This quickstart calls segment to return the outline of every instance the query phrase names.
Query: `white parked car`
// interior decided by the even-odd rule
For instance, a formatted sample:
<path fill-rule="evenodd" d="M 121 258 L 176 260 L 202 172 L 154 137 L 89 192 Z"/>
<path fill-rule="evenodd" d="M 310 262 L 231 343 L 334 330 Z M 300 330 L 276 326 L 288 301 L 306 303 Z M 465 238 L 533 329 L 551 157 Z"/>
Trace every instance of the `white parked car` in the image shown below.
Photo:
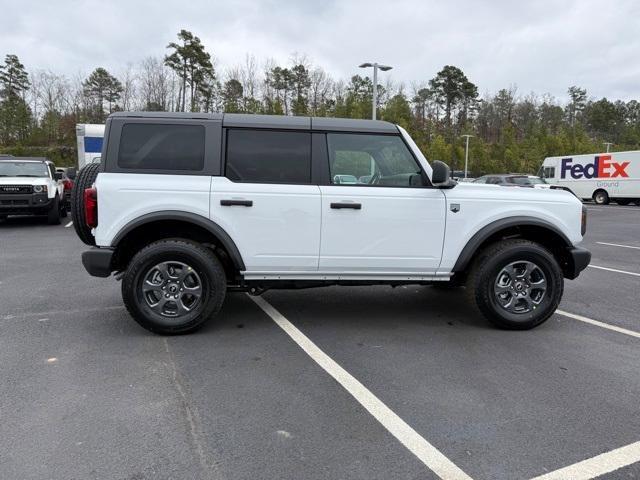
<path fill-rule="evenodd" d="M 50 224 L 60 224 L 60 217 L 67 217 L 67 205 L 62 174 L 56 171 L 55 165 L 45 158 L 4 157 L 0 159 L 0 219 L 5 219 L 10 215 L 46 215 Z"/>
<path fill-rule="evenodd" d="M 449 169 L 442 161 L 430 165 L 406 131 L 390 123 L 379 121 L 227 114 L 131 113 L 119 112 L 108 117 L 102 163 L 89 165 L 79 173 L 74 189 L 74 227 L 82 240 L 93 247 L 81 256 L 89 274 L 105 277 L 116 271 L 122 279 L 123 301 L 134 319 L 150 331 L 167 334 L 190 332 L 218 313 L 228 290 L 259 294 L 268 289 L 336 285 L 371 285 L 440 284 L 465 285 L 470 299 L 491 322 L 503 328 L 528 329 L 540 324 L 554 312 L 562 296 L 564 278 L 575 279 L 590 261 L 590 253 L 579 246 L 585 232 L 586 213 L 579 200 L 567 192 L 452 182 Z"/>
<path fill-rule="evenodd" d="M 547 183 L 544 179 L 538 176 L 533 175 L 529 175 L 527 176 L 530 186 L 531 184 L 534 188 L 543 189 L 550 189 L 551 185 Z"/>

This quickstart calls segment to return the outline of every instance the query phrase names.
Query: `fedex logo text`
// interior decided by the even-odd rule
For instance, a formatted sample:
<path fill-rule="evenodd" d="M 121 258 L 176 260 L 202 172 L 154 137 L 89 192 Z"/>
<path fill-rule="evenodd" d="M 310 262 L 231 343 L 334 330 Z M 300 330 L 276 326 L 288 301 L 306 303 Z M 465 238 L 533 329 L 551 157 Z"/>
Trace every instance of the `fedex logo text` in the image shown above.
<path fill-rule="evenodd" d="M 628 177 L 626 169 L 630 162 L 623 162 L 619 163 L 611 161 L 611 155 L 600 155 L 595 157 L 594 162 L 586 164 L 573 164 L 573 158 L 566 158 L 562 159 L 561 170 L 561 178 L 566 178 L 568 171 L 573 179 L 587 178 L 585 179 L 600 178 Z"/>

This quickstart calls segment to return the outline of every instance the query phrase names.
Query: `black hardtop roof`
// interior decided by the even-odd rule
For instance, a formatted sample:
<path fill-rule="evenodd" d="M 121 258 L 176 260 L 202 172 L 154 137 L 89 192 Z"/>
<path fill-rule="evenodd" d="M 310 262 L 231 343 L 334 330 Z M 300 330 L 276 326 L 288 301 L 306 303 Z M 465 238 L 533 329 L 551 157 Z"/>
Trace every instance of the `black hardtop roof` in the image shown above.
<path fill-rule="evenodd" d="M 157 112 L 116 112 L 111 114 L 109 118 L 139 118 L 162 119 L 187 119 L 221 121 L 224 127 L 307 130 L 326 131 L 338 131 L 376 133 L 398 133 L 398 127 L 390 122 L 375 120 L 350 119 L 323 117 L 313 117 L 270 115 L 225 113 Z"/>
<path fill-rule="evenodd" d="M 52 163 L 45 157 L 0 157 L 0 161 L 23 162 L 29 162 L 40 163 L 47 162 Z"/>

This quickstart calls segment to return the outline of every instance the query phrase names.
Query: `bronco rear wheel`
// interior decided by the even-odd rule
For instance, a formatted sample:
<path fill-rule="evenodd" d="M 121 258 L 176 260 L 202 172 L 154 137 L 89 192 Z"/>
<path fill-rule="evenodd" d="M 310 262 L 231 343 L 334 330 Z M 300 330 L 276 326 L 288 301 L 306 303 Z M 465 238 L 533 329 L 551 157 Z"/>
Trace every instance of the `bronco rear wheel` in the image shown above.
<path fill-rule="evenodd" d="M 484 250 L 476 260 L 467 279 L 467 293 L 470 299 L 490 322 L 501 328 L 519 330 L 531 329 L 547 320 L 555 311 L 561 299 L 563 291 L 563 275 L 557 261 L 547 249 L 536 243 L 526 240 L 515 239 L 497 243 Z"/>
<path fill-rule="evenodd" d="M 125 305 L 132 317 L 144 328 L 155 333 L 170 335 L 188 333 L 196 330 L 220 310 L 226 294 L 226 278 L 224 270 L 215 254 L 210 250 L 197 243 L 180 239 L 155 241 L 137 253 L 130 262 L 122 281 L 122 294 Z"/>

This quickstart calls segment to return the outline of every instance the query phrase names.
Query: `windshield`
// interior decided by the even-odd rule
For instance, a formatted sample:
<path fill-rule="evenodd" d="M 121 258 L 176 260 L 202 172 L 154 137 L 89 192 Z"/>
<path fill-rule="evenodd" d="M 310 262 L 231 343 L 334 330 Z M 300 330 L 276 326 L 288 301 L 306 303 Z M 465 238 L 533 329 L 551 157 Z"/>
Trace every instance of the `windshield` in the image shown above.
<path fill-rule="evenodd" d="M 0 177 L 49 177 L 49 171 L 47 167 L 44 163 L 36 162 L 3 161 L 2 161 L 0 164 Z"/>

